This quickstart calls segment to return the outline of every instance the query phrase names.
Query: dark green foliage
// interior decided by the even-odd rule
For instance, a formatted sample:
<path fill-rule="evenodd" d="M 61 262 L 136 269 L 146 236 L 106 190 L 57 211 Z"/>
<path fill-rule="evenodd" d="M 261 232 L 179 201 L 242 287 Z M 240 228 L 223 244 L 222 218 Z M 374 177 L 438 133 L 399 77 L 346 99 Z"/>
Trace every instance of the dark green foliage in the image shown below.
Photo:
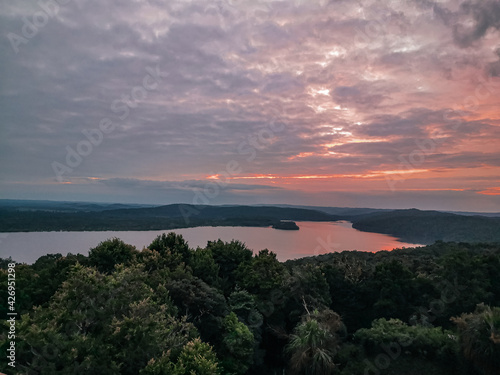
<path fill-rule="evenodd" d="M 383 363 L 389 367 L 390 374 L 413 373 L 408 363 L 421 363 L 428 363 L 425 367 L 429 373 L 436 373 L 459 374 L 460 367 L 457 362 L 458 343 L 456 335 L 450 331 L 445 331 L 440 327 L 411 326 L 398 319 L 382 319 L 374 320 L 370 329 L 364 328 L 357 331 L 354 335 L 354 342 L 359 344 L 365 351 L 367 356 L 363 361 L 365 369 L 379 366 Z M 353 366 L 347 365 L 345 373 Z M 360 362 L 359 355 L 356 361 Z M 442 369 L 446 369 L 445 373 Z"/>
<path fill-rule="evenodd" d="M 364 328 L 357 331 L 354 335 L 355 342 L 358 342 L 364 347 L 368 354 L 378 354 L 384 351 L 384 345 L 395 353 L 404 353 L 431 359 L 451 360 L 455 357 L 457 349 L 457 337 L 450 331 L 445 331 L 440 327 L 434 327 L 412 326 L 405 323 L 398 319 L 388 319 L 383 318 L 373 321 L 371 328 Z"/>
<path fill-rule="evenodd" d="M 83 264 L 88 263 L 88 258 L 80 254 L 76 255 L 69 254 L 65 257 L 60 254 L 50 254 L 41 257 L 31 266 L 24 264 L 17 264 L 15 268 L 16 272 L 16 283 L 17 287 L 16 300 L 16 310 L 19 314 L 23 314 L 31 310 L 33 306 L 46 306 L 56 291 L 66 279 L 74 266 L 78 263 Z M 0 281 L 5 283 L 1 284 L 6 286 L 7 280 L 7 274 L 0 269 Z M 7 305 L 2 303 L 0 306 L 0 314 L 5 314 Z"/>
<path fill-rule="evenodd" d="M 254 339 L 254 356 L 253 361 L 256 369 L 263 364 L 265 351 L 258 348 L 262 341 L 262 337 L 264 321 L 264 316 L 259 310 L 256 300 L 258 298 L 244 290 L 237 289 L 229 295 L 228 302 L 231 312 L 235 313 L 239 321 L 245 324 L 249 329 L 253 335 Z"/>
<path fill-rule="evenodd" d="M 446 297 L 450 301 L 446 305 L 446 315 L 454 316 L 466 312 L 472 312 L 475 308 L 476 304 L 483 302 L 490 303 L 494 301 L 495 297 L 491 288 L 492 284 L 498 277 L 486 277 L 493 271 L 490 267 L 495 264 L 489 264 L 493 259 L 498 266 L 498 252 L 496 257 L 482 255 L 476 255 L 469 251 L 465 250 L 460 250 L 443 256 L 437 263 L 442 267 L 438 272 L 440 279 L 449 281 L 448 286 L 449 290 Z M 500 269 L 496 269 L 497 275 Z"/>
<path fill-rule="evenodd" d="M 149 250 L 153 250 L 158 252 L 162 256 L 171 255 L 172 257 L 177 258 L 179 263 L 182 262 L 187 262 L 191 256 L 191 252 L 189 248 L 187 243 L 182 236 L 170 231 L 170 233 L 157 236 L 153 241 L 148 247 Z"/>
<path fill-rule="evenodd" d="M 334 361 L 340 342 L 339 332 L 343 330 L 343 325 L 339 315 L 330 310 L 323 310 L 320 312 L 316 310 L 311 313 L 307 311 L 302 320 L 295 328 L 285 351 L 290 354 L 290 371 L 294 374 L 317 375 L 328 375 L 337 373 L 337 366 Z"/>
<path fill-rule="evenodd" d="M 17 322 L 17 373 L 43 375 L 85 373 L 106 374 L 175 375 L 278 374 L 282 373 L 359 375 L 363 374 L 414 375 L 423 373 L 431 375 L 494 375 L 499 367 L 500 323 L 499 307 L 475 306 L 482 302 L 495 306 L 500 305 L 500 246 L 493 244 L 438 243 L 426 247 L 373 253 L 357 252 L 335 253 L 280 263 L 274 253 L 264 250 L 255 255 L 240 242 L 209 241 L 206 248 L 190 249 L 181 236 L 172 233 L 158 236 L 148 248 L 138 251 L 117 239 L 105 241 L 95 248 L 89 256 L 56 254 L 41 257 L 32 265 L 16 264 L 16 310 L 24 314 Z M 0 336 L 0 351 L 7 352 L 8 340 Z M 7 284 L 7 271 L 0 267 L 0 283 Z M 6 357 L 0 357 L 0 367 L 6 369 Z M 381 354 L 390 359 L 389 363 L 381 362 Z M 6 304 L 2 303 L 2 314 L 6 313 Z"/>
<path fill-rule="evenodd" d="M 109 276 L 99 273 L 94 269 L 77 266 L 75 270 L 54 296 L 48 307 L 35 309 L 32 316 L 24 315 L 18 327 L 18 335 L 21 340 L 18 350 L 18 363 L 21 368 L 29 368 L 44 374 L 55 372 L 63 374 L 70 373 L 76 368 L 90 373 L 123 374 L 135 374 L 147 364 L 148 360 L 167 350 L 180 350 L 185 343 L 196 335 L 196 329 L 188 323 L 174 319 L 175 309 L 171 303 L 158 304 L 152 290 L 145 282 L 147 276 L 140 267 L 120 268 Z"/>
<path fill-rule="evenodd" d="M 391 210 L 355 209 L 324 207 L 311 207 L 303 208 L 260 206 L 214 206 L 177 204 L 153 207 L 134 205 L 112 205 L 71 202 L 54 202 L 14 201 L 0 200 L 0 232 L 53 231 L 160 230 L 201 226 L 252 226 L 257 227 L 282 226 L 282 220 L 308 221 L 330 221 L 347 220 L 353 222 L 353 227 L 360 230 L 393 235 L 409 243 L 431 244 L 437 241 L 500 242 L 500 217 L 468 216 L 435 211 L 405 210 Z"/>
<path fill-rule="evenodd" d="M 373 276 L 373 271 L 369 269 L 365 264 L 359 261 L 353 256 L 350 260 L 341 258 L 339 262 L 329 262 L 321 266 L 327 283 L 329 287 L 331 298 L 331 308 L 342 316 L 346 325 L 350 330 L 354 331 L 358 328 L 365 326 L 369 326 L 374 317 L 373 305 L 376 302 L 378 290 L 374 290 L 373 286 L 370 282 Z"/>
<path fill-rule="evenodd" d="M 33 265 L 32 267 L 36 274 L 37 285 L 33 294 L 33 305 L 40 305 L 45 306 L 51 297 L 67 278 L 77 264 L 86 265 L 90 263 L 87 257 L 80 254 L 76 255 L 70 254 L 63 256 L 59 253 L 54 255 L 48 255 L 40 257 Z"/>
<path fill-rule="evenodd" d="M 200 279 L 191 276 L 187 274 L 179 274 L 170 280 L 166 285 L 169 294 L 182 315 L 186 315 L 189 321 L 193 322 L 198 329 L 203 340 L 214 343 L 218 341 L 218 334 L 222 325 L 222 319 L 229 311 L 224 295 L 220 291 L 215 288 L 211 287 Z"/>
<path fill-rule="evenodd" d="M 137 251 L 134 246 L 126 244 L 121 240 L 117 238 L 114 238 L 101 242 L 97 247 L 90 249 L 88 258 L 90 266 L 96 267 L 101 272 L 108 273 L 113 271 L 116 265 L 121 264 L 130 265 Z"/>
<path fill-rule="evenodd" d="M 463 314 L 459 317 L 453 319 L 459 330 L 460 340 L 460 349 L 467 362 L 477 371 L 482 374 L 489 375 L 495 375 L 499 373 L 500 365 L 500 307 L 491 307 L 480 304 L 472 314 Z"/>
<path fill-rule="evenodd" d="M 219 375 L 221 370 L 218 363 L 218 360 L 211 346 L 203 342 L 199 339 L 195 339 L 185 345 L 178 359 L 179 374 L 213 375 Z"/>
<path fill-rule="evenodd" d="M 193 275 L 201 279 L 210 285 L 214 286 L 218 283 L 219 275 L 219 265 L 215 262 L 212 251 L 211 249 L 203 248 L 198 248 L 192 252 L 189 262 L 189 265 L 193 271 Z"/>
<path fill-rule="evenodd" d="M 221 366 L 219 365 L 217 357 L 211 346 L 203 342 L 199 339 L 194 339 L 184 345 L 180 354 L 177 359 L 173 358 L 170 351 L 161 355 L 158 359 L 152 358 L 144 369 L 140 371 L 139 375 L 221 375 Z"/>
<path fill-rule="evenodd" d="M 246 325 L 238 320 L 236 314 L 232 312 L 224 318 L 223 325 L 222 354 L 222 364 L 227 374 L 245 374 L 248 370 L 253 362 L 254 346 L 254 337 L 252 333 Z"/>
<path fill-rule="evenodd" d="M 214 241 L 208 241 L 206 249 L 211 251 L 215 262 L 219 268 L 219 275 L 222 291 L 223 289 L 225 295 L 229 295 L 230 291 L 233 290 L 236 284 L 236 276 L 235 271 L 241 264 L 248 263 L 251 261 L 253 253 L 242 242 L 233 240 L 229 244 L 220 240 Z"/>
<path fill-rule="evenodd" d="M 295 222 L 291 221 L 281 221 L 279 222 L 272 225 L 274 226 L 271 226 L 275 229 L 286 230 L 298 230 L 300 229 L 298 225 Z"/>
<path fill-rule="evenodd" d="M 255 296 L 249 293 L 245 290 L 236 289 L 229 297 L 228 302 L 229 306 L 232 312 L 236 314 L 240 321 L 251 324 L 262 320 L 262 315 L 258 312 L 256 303 Z"/>
<path fill-rule="evenodd" d="M 500 218 L 496 217 L 474 216 L 469 216 L 433 211 L 422 211 L 415 209 L 409 209 L 363 215 L 352 219 L 353 227 L 360 230 L 379 233 L 390 234 L 410 243 L 418 243 L 431 244 L 438 240 L 447 241 L 464 241 L 471 242 L 500 241 Z"/>
<path fill-rule="evenodd" d="M 253 294 L 264 297 L 269 295 L 274 290 L 280 289 L 284 281 L 286 274 L 286 268 L 276 259 L 276 254 L 266 249 L 259 251 L 259 253 L 248 262 L 241 263 L 236 271 L 237 282 L 239 286 Z"/>
<path fill-rule="evenodd" d="M 65 231 L 140 230 L 160 230 L 211 225 L 224 226 L 244 226 L 267 227 L 277 223 L 281 220 L 314 221 L 336 221 L 338 217 L 320 211 L 309 209 L 273 207 L 229 206 L 229 207 L 177 204 L 155 207 L 133 207 L 127 206 L 121 207 L 101 207 L 93 206 L 83 210 L 79 207 L 72 209 L 59 208 L 47 210 L 47 206 L 39 208 L 34 207 L 29 211 L 24 211 L 22 204 L 6 207 L 0 205 L 0 231 L 5 232 L 38 231 Z"/>
<path fill-rule="evenodd" d="M 314 308 L 324 308 L 330 306 L 332 302 L 330 291 L 330 288 L 326 280 L 325 275 L 320 266 L 309 264 L 307 264 L 302 267 L 294 267 L 291 271 L 291 278 L 289 279 L 288 292 L 291 297 L 301 306 L 305 302 Z"/>
<path fill-rule="evenodd" d="M 11 257 L 7 257 L 9 258 L 0 258 L 0 270 L 7 270 L 9 264 L 15 263 L 17 262 L 13 261 Z"/>
<path fill-rule="evenodd" d="M 392 318 L 406 319 L 418 307 L 419 299 L 419 295 L 417 292 L 417 284 L 412 273 L 406 267 L 396 260 L 377 265 L 373 276 L 374 280 L 373 287 L 378 299 L 374 305 L 374 311 L 376 316 L 384 316 Z"/>

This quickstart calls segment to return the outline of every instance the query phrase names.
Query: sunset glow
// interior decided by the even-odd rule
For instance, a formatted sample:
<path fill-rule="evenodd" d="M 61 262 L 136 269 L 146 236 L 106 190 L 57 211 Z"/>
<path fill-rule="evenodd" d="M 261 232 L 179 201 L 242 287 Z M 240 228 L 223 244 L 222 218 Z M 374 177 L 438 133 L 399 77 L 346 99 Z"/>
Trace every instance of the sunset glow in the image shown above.
<path fill-rule="evenodd" d="M 22 35 L 22 19 L 39 10 L 37 3 L 9 2 L 0 18 L 5 52 L 1 55 L 3 78 L 0 99 L 3 117 L 0 140 L 2 197 L 158 203 L 192 203 L 196 193 L 215 183 L 219 187 L 209 204 L 289 203 L 338 206 L 493 211 L 500 211 L 500 35 L 497 8 L 491 1 L 472 1 L 466 6 L 460 1 L 308 1 L 134 2 L 106 5 L 113 18 L 104 15 L 96 2 L 74 1 L 60 8 L 60 13 L 24 43 L 13 41 L 12 35 Z"/>

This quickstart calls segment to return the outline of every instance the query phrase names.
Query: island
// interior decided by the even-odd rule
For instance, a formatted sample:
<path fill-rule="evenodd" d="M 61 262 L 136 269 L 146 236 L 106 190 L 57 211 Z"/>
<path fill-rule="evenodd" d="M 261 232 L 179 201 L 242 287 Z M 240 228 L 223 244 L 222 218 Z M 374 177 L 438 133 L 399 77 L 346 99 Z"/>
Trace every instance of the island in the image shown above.
<path fill-rule="evenodd" d="M 293 221 L 287 220 L 281 220 L 281 221 L 272 225 L 272 228 L 276 229 L 287 230 L 298 230 L 300 229 L 298 225 Z"/>

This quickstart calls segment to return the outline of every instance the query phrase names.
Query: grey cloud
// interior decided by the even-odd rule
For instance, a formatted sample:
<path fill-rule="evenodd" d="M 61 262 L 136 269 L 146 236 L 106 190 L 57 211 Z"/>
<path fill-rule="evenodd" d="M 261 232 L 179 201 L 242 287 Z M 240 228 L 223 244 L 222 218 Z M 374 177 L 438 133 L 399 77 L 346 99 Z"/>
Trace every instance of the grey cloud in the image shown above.
<path fill-rule="evenodd" d="M 490 76 L 495 77 L 499 77 L 500 75 L 500 48 L 497 48 L 495 52 L 499 59 L 498 61 L 488 64 L 487 73 Z"/>
<path fill-rule="evenodd" d="M 86 179 L 88 182 L 92 182 L 96 181 L 101 184 L 111 187 L 130 189 L 154 189 L 167 190 L 171 189 L 178 190 L 184 190 L 193 191 L 193 189 L 201 189 L 205 188 L 210 184 L 218 184 L 222 190 L 233 191 L 269 190 L 282 189 L 280 187 L 252 184 L 241 184 L 225 181 L 223 177 L 220 181 L 214 180 L 196 180 L 174 181 L 159 181 L 121 178 L 101 179 L 96 180 Z"/>
<path fill-rule="evenodd" d="M 351 106 L 352 105 L 363 110 L 367 110 L 378 107 L 387 97 L 385 93 L 381 93 L 381 91 L 386 91 L 378 89 L 375 84 L 370 85 L 362 83 L 354 86 L 338 86 L 333 89 L 332 97 L 336 103 L 347 106 Z"/>
<path fill-rule="evenodd" d="M 453 6 L 446 2 L 420 1 L 420 6 L 433 11 L 440 17 L 436 20 L 407 2 L 297 1 L 230 1 L 208 2 L 151 0 L 147 2 L 73 0 L 15 55 L 6 36 L 11 31 L 20 32 L 23 15 L 30 17 L 36 7 L 36 2 L 9 3 L 0 14 L 0 34 L 5 53 L 0 56 L 2 87 L 0 94 L 0 142 L 1 174 L 3 181 L 37 181 L 41 184 L 53 180 L 52 161 L 64 161 L 67 145 L 74 148 L 84 137 L 81 131 L 96 128 L 103 117 L 111 118 L 118 125 L 68 177 L 72 179 L 93 176 L 110 181 L 114 177 L 132 179 L 113 182 L 128 192 L 136 189 L 158 189 L 158 197 L 166 190 L 179 192 L 178 197 L 189 199 L 190 189 L 204 183 L 189 180 L 222 170 L 229 160 L 238 160 L 246 173 L 361 172 L 390 164 L 398 153 L 412 151 L 411 139 L 426 139 L 432 127 L 440 128 L 446 136 L 442 150 L 451 152 L 463 137 L 480 140 L 498 136 L 490 119 L 464 123 L 458 131 L 443 120 L 443 97 L 451 94 L 458 75 L 469 69 L 477 70 L 491 59 L 491 51 L 480 45 L 472 51 L 459 48 L 452 43 L 452 33 L 443 24 L 451 26 L 466 14 L 452 11 Z M 170 75 L 122 120 L 110 108 L 113 101 L 131 93 L 131 89 L 141 84 L 147 67 L 157 65 Z M 274 121 L 282 122 L 286 128 L 259 151 L 250 163 L 237 147 Z M 323 153 L 325 144 L 345 143 L 349 137 L 329 131 L 333 126 L 351 132 L 355 138 L 384 138 L 384 142 L 352 144 L 333 147 L 340 155 L 292 158 L 299 153 Z M 243 191 L 264 193 L 264 187 L 232 184 L 226 196 L 236 200 Z M 310 97 L 309 88 L 329 88 L 331 96 Z M 450 88 L 440 88 L 436 81 L 439 74 L 448 76 Z M 366 35 L 366 41 L 356 33 L 370 30 L 370 26 L 379 26 L 381 30 Z M 418 97 L 415 93 L 420 80 L 430 88 Z M 318 100 L 324 100 L 326 111 L 313 110 Z M 450 165 L 456 160 L 443 157 L 435 162 Z M 57 195 L 77 187 L 57 186 Z M 155 182 L 172 178 L 189 182 Z M 500 70 L 494 62 L 490 69 L 496 75 Z M 94 183 L 92 187 L 104 189 L 109 185 Z M 377 77 L 360 77 L 372 71 Z M 497 24 L 489 17 L 485 22 L 489 25 Z M 278 189 L 274 189 L 274 199 L 280 198 Z M 484 26 L 473 35 L 482 35 Z M 343 110 L 333 110 L 338 103 Z"/>
<path fill-rule="evenodd" d="M 497 167 L 500 166 L 500 156 L 497 154 L 473 152 L 464 152 L 462 153 L 440 154 L 431 155 L 428 159 L 434 165 L 438 165 L 442 168 L 448 168 L 452 169 L 459 168 L 475 168 L 485 166 Z"/>
<path fill-rule="evenodd" d="M 261 90 L 262 93 L 285 93 L 291 91 L 303 91 L 304 87 L 303 83 L 294 77 L 289 74 L 274 74 L 266 76 L 266 82 L 265 86 Z"/>
<path fill-rule="evenodd" d="M 475 24 L 470 28 L 466 28 L 459 24 L 454 26 L 454 36 L 457 43 L 463 47 L 469 47 L 476 41 L 485 36 L 486 32 L 491 28 L 500 29 L 500 2 L 493 0 L 483 0 L 481 1 L 467 1 L 462 4 L 462 9 L 466 15 L 470 15 L 473 17 Z"/>

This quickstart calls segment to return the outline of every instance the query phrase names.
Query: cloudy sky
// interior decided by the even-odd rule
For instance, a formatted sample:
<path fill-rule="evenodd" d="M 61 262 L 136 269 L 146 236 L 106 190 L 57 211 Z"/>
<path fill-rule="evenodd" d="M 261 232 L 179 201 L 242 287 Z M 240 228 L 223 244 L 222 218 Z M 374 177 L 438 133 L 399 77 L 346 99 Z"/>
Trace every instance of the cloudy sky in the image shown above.
<path fill-rule="evenodd" d="M 0 5 L 1 54 L 0 59 L 0 198 L 71 200 L 149 203 L 278 203 L 362 207 L 386 207 L 481 211 L 500 211 L 500 1 L 417 0 L 223 0 L 219 1 L 161 0 L 31 0 L 10 2 L 5 0 Z"/>

